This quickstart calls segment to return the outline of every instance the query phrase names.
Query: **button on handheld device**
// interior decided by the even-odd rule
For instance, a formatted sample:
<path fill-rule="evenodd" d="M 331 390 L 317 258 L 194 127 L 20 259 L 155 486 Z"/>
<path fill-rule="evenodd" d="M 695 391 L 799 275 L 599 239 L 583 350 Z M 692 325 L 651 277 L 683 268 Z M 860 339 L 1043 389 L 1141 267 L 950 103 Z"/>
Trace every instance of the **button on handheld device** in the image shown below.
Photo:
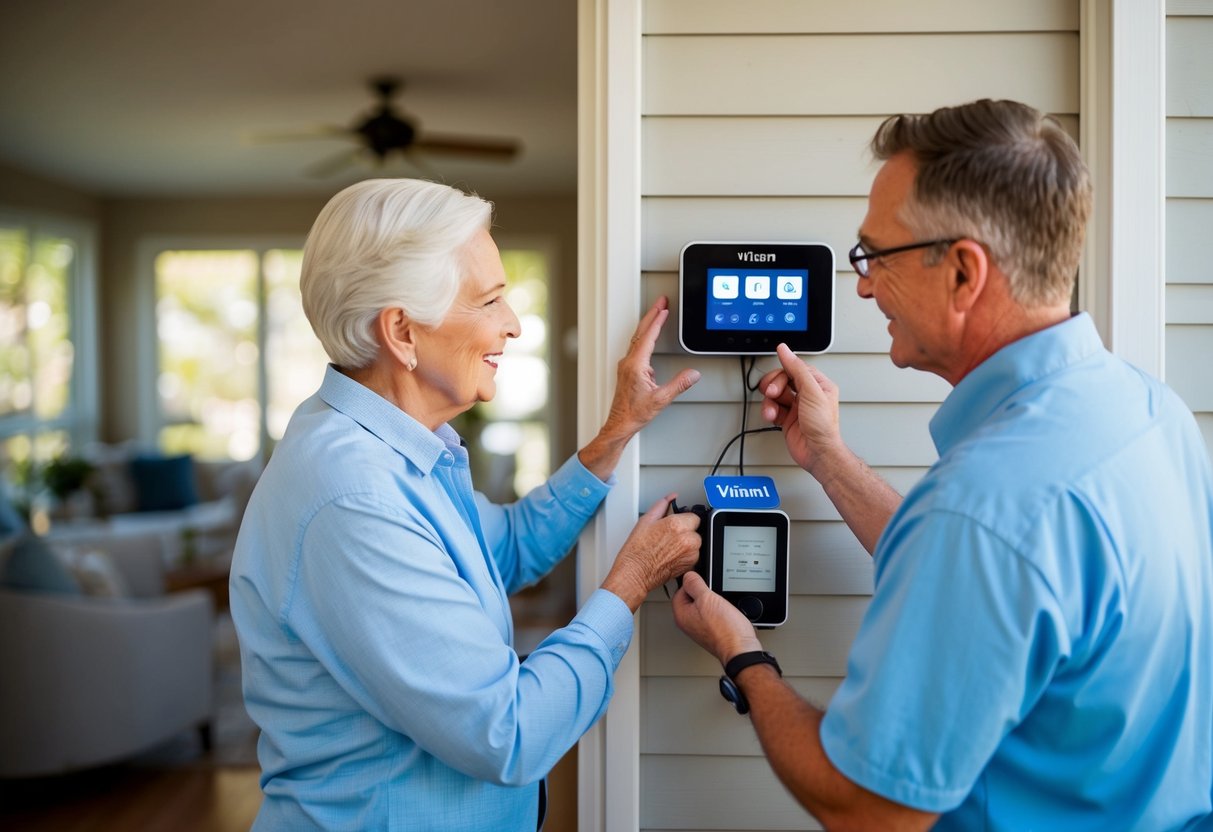
<path fill-rule="evenodd" d="M 701 354 L 772 354 L 779 343 L 786 343 L 796 353 L 824 352 L 832 343 L 835 275 L 833 250 L 821 243 L 691 242 L 680 253 L 680 303 L 679 340 L 686 351 Z"/>
<path fill-rule="evenodd" d="M 789 518 L 782 510 L 719 509 L 711 513 L 708 525 L 708 584 L 716 592 L 735 605 L 758 628 L 769 628 L 781 625 L 786 621 L 788 612 Z"/>

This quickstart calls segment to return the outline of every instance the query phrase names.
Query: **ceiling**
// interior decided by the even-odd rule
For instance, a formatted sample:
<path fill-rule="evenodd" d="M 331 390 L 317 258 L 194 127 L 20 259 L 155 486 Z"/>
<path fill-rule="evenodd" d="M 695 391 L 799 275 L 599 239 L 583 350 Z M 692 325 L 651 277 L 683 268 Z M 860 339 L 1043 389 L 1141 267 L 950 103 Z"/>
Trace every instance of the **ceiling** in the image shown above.
<path fill-rule="evenodd" d="M 102 197 L 326 194 L 368 175 L 423 176 L 473 189 L 487 196 L 571 194 L 576 180 L 576 3 L 569 0 L 42 0 L 5 0 L 0 16 L 0 162 Z M 366 81 L 384 73 L 403 76 L 407 86 L 394 102 L 425 132 L 515 138 L 523 151 L 509 163 L 432 156 L 425 172 L 398 160 L 379 170 L 366 164 L 322 179 L 304 171 L 353 145 L 340 138 L 314 138 L 290 142 L 254 142 L 253 135 L 300 131 L 326 125 L 349 126 L 367 114 L 375 102 Z"/>

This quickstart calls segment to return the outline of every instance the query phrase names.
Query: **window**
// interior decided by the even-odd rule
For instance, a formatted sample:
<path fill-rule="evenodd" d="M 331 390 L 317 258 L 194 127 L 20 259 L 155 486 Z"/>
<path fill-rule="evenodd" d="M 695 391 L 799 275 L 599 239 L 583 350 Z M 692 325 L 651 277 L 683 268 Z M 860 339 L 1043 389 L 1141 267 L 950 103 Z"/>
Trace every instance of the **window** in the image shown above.
<path fill-rule="evenodd" d="M 303 252 L 293 248 L 185 248 L 159 250 L 154 260 L 156 302 L 158 443 L 168 453 L 190 453 L 202 459 L 249 459 L 264 453 L 282 436 L 290 416 L 299 403 L 318 388 L 327 360 L 302 311 L 298 285 Z"/>
<path fill-rule="evenodd" d="M 302 250 L 284 247 L 195 247 L 154 247 L 157 349 L 156 430 L 160 447 L 169 453 L 190 453 L 200 458 L 248 459 L 266 452 L 282 436 L 294 408 L 317 389 L 328 360 L 303 313 L 299 290 Z M 545 480 L 550 473 L 548 409 L 548 254 L 539 248 L 501 248 L 507 276 L 507 297 L 522 325 L 522 336 L 509 344 L 497 374 L 498 396 L 464 414 L 454 425 L 470 444 L 477 486 L 495 500 L 511 501 Z"/>
<path fill-rule="evenodd" d="M 16 487 L 18 500 L 29 500 L 33 495 L 25 492 L 31 467 L 44 463 L 72 445 L 93 438 L 96 420 L 94 319 L 91 230 L 85 226 L 65 221 L 18 214 L 0 214 L 0 462 L 8 487 Z"/>
<path fill-rule="evenodd" d="M 549 365 L 549 327 L 548 288 L 550 260 L 546 252 L 537 249 L 511 248 L 503 243 L 501 255 L 507 278 L 507 299 L 520 321 L 521 335 L 507 345 L 496 376 L 497 394 L 491 402 L 480 403 L 456 420 L 454 426 L 468 442 L 476 487 L 496 502 L 511 502 L 545 481 L 551 472 L 550 452 Z"/>

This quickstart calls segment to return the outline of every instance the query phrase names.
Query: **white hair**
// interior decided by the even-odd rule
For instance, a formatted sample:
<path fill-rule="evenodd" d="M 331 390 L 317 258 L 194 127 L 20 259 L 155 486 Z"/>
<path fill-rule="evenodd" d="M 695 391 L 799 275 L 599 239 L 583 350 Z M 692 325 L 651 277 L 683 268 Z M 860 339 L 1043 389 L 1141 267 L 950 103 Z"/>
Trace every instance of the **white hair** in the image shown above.
<path fill-rule="evenodd" d="M 304 312 L 333 364 L 346 369 L 359 369 L 372 363 L 380 347 L 374 333 L 374 322 L 381 310 L 399 306 L 410 319 L 426 326 L 437 326 L 448 312 L 458 292 L 463 274 L 463 249 L 477 231 L 490 227 L 492 204 L 443 184 L 411 179 L 371 179 L 351 185 L 331 198 L 314 222 L 305 244 L 300 284 Z"/>

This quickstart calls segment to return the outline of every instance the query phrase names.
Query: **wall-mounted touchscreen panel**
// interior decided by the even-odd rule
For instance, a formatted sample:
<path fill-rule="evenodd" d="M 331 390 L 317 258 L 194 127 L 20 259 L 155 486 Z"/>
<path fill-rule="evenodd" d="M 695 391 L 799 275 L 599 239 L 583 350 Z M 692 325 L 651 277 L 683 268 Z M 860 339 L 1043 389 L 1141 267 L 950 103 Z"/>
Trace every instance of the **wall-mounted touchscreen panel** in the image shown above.
<path fill-rule="evenodd" d="M 834 294 L 834 260 L 831 248 L 819 243 L 690 242 L 680 254 L 680 342 L 688 352 L 714 354 L 771 354 L 778 343 L 785 343 L 796 352 L 823 352 L 832 343 Z"/>

